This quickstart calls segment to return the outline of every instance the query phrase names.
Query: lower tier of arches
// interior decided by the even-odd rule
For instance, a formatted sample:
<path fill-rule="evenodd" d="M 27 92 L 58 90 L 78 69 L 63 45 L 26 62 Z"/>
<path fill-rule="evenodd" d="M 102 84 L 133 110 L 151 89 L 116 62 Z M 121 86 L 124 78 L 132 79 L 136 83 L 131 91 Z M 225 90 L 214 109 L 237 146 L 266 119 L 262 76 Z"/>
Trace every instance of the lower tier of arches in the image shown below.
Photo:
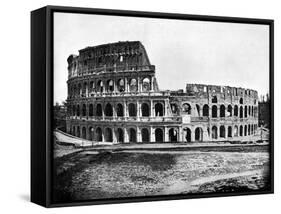
<path fill-rule="evenodd" d="M 252 140 L 251 138 L 257 135 L 257 131 L 258 127 L 257 124 L 226 125 L 207 125 L 209 126 L 200 125 L 167 126 L 122 126 L 118 127 L 118 126 L 90 124 L 70 124 L 67 125 L 67 132 L 72 135 L 80 138 L 92 141 L 103 142 L 126 143 L 133 143 L 140 142 L 144 143 L 155 142 L 198 142 L 221 141 L 245 141 Z"/>

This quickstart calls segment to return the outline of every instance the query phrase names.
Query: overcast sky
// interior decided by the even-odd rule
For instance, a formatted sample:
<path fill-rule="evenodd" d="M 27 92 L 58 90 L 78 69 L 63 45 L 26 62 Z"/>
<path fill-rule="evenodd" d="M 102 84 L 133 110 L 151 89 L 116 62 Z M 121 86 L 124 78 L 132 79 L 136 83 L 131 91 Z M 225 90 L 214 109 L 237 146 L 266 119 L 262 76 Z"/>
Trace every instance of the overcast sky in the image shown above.
<path fill-rule="evenodd" d="M 185 89 L 186 83 L 195 83 L 232 86 L 254 89 L 258 91 L 259 95 L 268 93 L 269 89 L 269 27 L 265 25 L 223 23 L 215 22 L 187 21 L 162 19 L 140 18 L 63 13 L 54 13 L 54 102 L 61 102 L 65 100 L 67 96 L 67 57 L 71 54 L 78 54 L 78 50 L 82 49 L 88 46 L 93 46 L 121 41 L 133 41 L 138 40 L 142 42 L 146 50 L 151 63 L 156 66 L 156 76 L 160 89 L 169 90 Z"/>

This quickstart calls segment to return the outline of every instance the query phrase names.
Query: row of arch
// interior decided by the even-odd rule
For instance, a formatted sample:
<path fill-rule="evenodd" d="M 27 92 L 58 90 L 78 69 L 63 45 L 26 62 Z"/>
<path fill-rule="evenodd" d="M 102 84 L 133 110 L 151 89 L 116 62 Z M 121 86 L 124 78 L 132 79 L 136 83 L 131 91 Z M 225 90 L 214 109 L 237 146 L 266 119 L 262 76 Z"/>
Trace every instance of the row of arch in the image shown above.
<path fill-rule="evenodd" d="M 70 114 L 73 116 L 98 116 L 100 117 L 104 115 L 104 116 L 111 117 L 115 115 L 118 117 L 122 117 L 126 115 L 130 116 L 135 117 L 138 115 L 137 104 L 135 103 L 130 103 L 126 106 L 125 106 L 121 103 L 117 103 L 115 106 L 110 103 L 108 103 L 103 107 L 102 103 L 98 103 L 96 104 L 89 104 L 87 110 L 87 105 L 85 104 L 79 105 L 73 105 Z M 150 104 L 149 104 L 145 102 L 140 104 L 140 113 L 142 117 L 147 117 L 151 116 L 151 113 Z M 162 103 L 158 102 L 154 104 L 154 112 L 155 116 L 164 116 L 165 111 L 164 104 L 165 103 Z M 125 113 L 126 107 L 128 108 L 128 113 Z"/>
<path fill-rule="evenodd" d="M 211 131 L 211 138 L 214 139 L 223 138 L 248 136 L 248 135 L 252 135 L 256 134 L 257 130 L 257 124 L 247 124 L 245 125 L 239 125 L 241 126 L 235 125 L 234 128 L 231 126 L 220 125 L 222 126 L 212 126 Z"/>
<path fill-rule="evenodd" d="M 216 105 L 212 105 L 211 107 L 211 111 L 210 113 L 210 108 L 208 104 L 204 104 L 202 108 L 202 115 L 201 112 L 201 108 L 199 104 L 196 104 L 196 110 L 198 114 L 198 116 L 204 116 L 208 117 L 210 116 L 214 118 L 221 117 L 230 117 L 234 116 L 242 118 L 246 118 L 249 116 L 253 117 L 257 117 L 258 113 L 258 110 L 256 106 L 249 106 L 245 105 L 244 107 L 242 106 L 234 105 L 234 107 L 230 104 L 226 106 L 222 103 L 219 107 Z M 182 113 L 192 114 L 192 109 L 190 104 L 185 102 L 182 106 Z M 179 109 L 177 105 L 173 103 L 171 106 L 172 113 L 177 114 L 179 113 Z"/>
<path fill-rule="evenodd" d="M 98 93 L 107 92 L 126 92 L 124 91 L 133 92 L 139 91 L 146 92 L 150 91 L 153 89 L 152 84 L 152 78 L 150 77 L 144 77 L 140 79 L 134 78 L 126 79 L 128 78 L 120 78 L 116 80 L 112 79 L 104 80 L 98 80 L 87 82 L 82 83 L 74 84 L 73 85 L 69 84 L 69 92 L 68 94 L 70 98 L 73 97 L 80 97 L 78 96 L 87 97 L 91 92 L 95 93 L 100 92 Z"/>

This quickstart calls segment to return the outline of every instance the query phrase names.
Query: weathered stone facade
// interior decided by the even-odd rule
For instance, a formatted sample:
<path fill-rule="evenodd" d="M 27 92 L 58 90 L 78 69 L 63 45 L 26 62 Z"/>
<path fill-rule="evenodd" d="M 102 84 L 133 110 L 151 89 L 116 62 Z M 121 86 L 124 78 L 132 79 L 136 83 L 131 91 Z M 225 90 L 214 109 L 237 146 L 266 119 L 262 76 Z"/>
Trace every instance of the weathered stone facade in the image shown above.
<path fill-rule="evenodd" d="M 178 91 L 159 90 L 155 74 L 155 66 L 151 65 L 145 49 L 141 43 L 137 41 L 131 42 L 121 42 L 85 48 L 79 51 L 79 56 L 71 55 L 68 59 L 68 90 L 67 107 L 68 111 L 67 122 L 67 132 L 73 135 L 90 140 L 106 142 L 179 142 L 212 141 L 247 141 L 256 133 L 258 125 L 258 96 L 257 91 L 239 88 L 196 84 L 187 84 L 185 93 L 182 89 Z"/>

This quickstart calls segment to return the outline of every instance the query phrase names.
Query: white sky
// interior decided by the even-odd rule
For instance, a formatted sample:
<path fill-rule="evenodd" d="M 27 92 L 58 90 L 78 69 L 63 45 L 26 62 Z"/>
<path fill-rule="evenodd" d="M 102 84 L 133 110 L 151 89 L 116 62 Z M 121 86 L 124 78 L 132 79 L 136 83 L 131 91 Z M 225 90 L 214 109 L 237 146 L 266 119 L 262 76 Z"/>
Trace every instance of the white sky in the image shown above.
<path fill-rule="evenodd" d="M 186 83 L 195 83 L 233 86 L 254 89 L 258 91 L 259 95 L 266 94 L 269 90 L 269 26 L 265 25 L 243 24 L 178 20 L 109 16 L 62 13 L 54 13 L 54 102 L 61 102 L 65 100 L 67 96 L 67 57 L 71 54 L 78 54 L 78 50 L 82 49 L 88 46 L 93 46 L 111 42 L 140 40 L 146 49 L 151 64 L 156 65 L 156 76 L 160 89 L 169 90 L 185 89 Z"/>

